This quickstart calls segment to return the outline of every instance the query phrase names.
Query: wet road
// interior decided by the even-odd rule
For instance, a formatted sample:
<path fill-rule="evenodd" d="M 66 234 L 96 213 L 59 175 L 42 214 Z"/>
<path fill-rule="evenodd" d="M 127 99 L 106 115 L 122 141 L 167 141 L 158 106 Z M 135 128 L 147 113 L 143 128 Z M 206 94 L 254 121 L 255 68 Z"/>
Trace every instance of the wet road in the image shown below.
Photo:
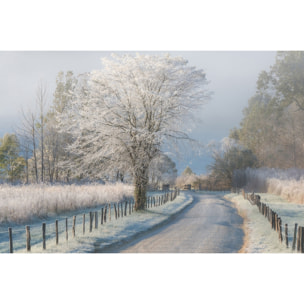
<path fill-rule="evenodd" d="M 220 194 L 203 194 L 193 193 L 194 199 L 193 204 L 180 214 L 167 225 L 149 232 L 140 238 L 133 241 L 126 245 L 114 248 L 107 252 L 138 253 L 236 253 L 242 248 L 244 234 L 242 228 L 243 220 L 237 213 L 231 202 L 224 200 Z"/>

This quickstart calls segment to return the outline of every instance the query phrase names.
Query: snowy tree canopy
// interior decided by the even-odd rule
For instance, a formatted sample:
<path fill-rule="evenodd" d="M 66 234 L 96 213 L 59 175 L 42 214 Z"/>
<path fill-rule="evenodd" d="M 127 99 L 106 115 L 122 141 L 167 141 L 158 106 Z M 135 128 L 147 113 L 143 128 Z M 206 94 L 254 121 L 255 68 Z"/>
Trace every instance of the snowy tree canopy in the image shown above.
<path fill-rule="evenodd" d="M 114 55 L 110 58 L 102 59 L 103 69 L 90 72 L 74 92 L 73 98 L 65 112 L 58 116 L 62 130 L 71 133 L 74 138 L 74 142 L 69 148 L 70 153 L 77 156 L 82 160 L 75 163 L 81 172 L 92 173 L 103 173 L 99 170 L 119 170 L 130 173 L 138 183 L 144 183 L 147 178 L 149 164 L 153 158 L 157 156 L 165 140 L 188 139 L 187 135 L 183 130 L 183 124 L 190 113 L 205 103 L 208 97 L 208 92 L 205 88 L 207 83 L 204 71 L 188 66 L 188 61 L 180 57 L 141 55 L 137 54 L 136 56 L 126 55 L 120 56 Z"/>

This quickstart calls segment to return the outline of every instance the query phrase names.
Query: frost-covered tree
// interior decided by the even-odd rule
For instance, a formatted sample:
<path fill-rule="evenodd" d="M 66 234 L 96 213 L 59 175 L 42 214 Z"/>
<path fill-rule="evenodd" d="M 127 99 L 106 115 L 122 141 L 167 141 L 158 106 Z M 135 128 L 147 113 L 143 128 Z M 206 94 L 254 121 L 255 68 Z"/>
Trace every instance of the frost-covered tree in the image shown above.
<path fill-rule="evenodd" d="M 36 93 L 36 98 L 37 106 L 39 110 L 38 114 L 39 118 L 37 122 L 37 128 L 39 132 L 40 142 L 40 152 L 41 172 L 41 182 L 44 182 L 45 168 L 45 160 L 44 156 L 45 150 L 45 130 L 46 118 L 45 109 L 47 101 L 47 86 L 41 81 L 38 86 Z"/>
<path fill-rule="evenodd" d="M 70 93 L 76 88 L 77 80 L 72 71 L 68 71 L 65 73 L 61 71 L 57 74 L 56 83 L 56 89 L 55 89 L 53 102 L 46 116 L 45 137 L 45 162 L 47 175 L 50 182 L 62 180 L 68 181 L 70 168 L 64 166 L 64 162 L 68 156 L 64 149 L 66 145 L 70 142 L 70 137 L 69 135 L 58 130 L 58 123 L 56 120 L 56 113 L 63 113 L 71 97 Z"/>
<path fill-rule="evenodd" d="M 70 164 L 78 168 L 78 172 L 96 176 L 101 175 L 108 171 L 117 172 L 128 172 L 132 177 L 135 190 L 134 194 L 136 210 L 143 209 L 145 204 L 150 162 L 159 155 L 163 142 L 170 140 L 175 143 L 180 139 L 189 139 L 183 128 L 185 117 L 200 106 L 207 100 L 208 94 L 205 88 L 207 83 L 204 71 L 188 65 L 188 61 L 180 57 L 143 55 L 137 54 L 136 56 L 126 55 L 120 56 L 114 55 L 110 58 L 102 59 L 103 68 L 86 76 L 85 81 L 78 81 L 78 89 L 74 91 L 73 100 L 62 114 L 58 116 L 63 132 L 69 132 L 73 137 L 74 141 L 69 147 L 69 152 L 73 157 Z"/>
<path fill-rule="evenodd" d="M 169 156 L 165 154 L 161 153 L 160 154 L 160 155 L 156 157 L 151 161 L 149 169 L 149 175 L 150 183 L 152 187 L 157 188 L 161 183 L 166 184 L 174 184 L 177 177 L 177 171 L 175 162 L 171 160 Z"/>
<path fill-rule="evenodd" d="M 21 126 L 19 127 L 18 134 L 19 141 L 21 142 L 21 146 L 22 154 L 24 155 L 26 163 L 26 180 L 27 184 L 32 178 L 37 183 L 39 182 L 38 163 L 38 152 L 39 140 L 37 126 L 37 114 L 29 110 L 29 111 L 25 112 L 22 110 Z M 33 160 L 29 161 L 31 157 Z M 31 175 L 31 171 L 33 171 Z"/>
<path fill-rule="evenodd" d="M 190 167 L 188 165 L 183 172 L 182 175 L 186 175 L 184 176 L 190 175 L 194 175 L 194 173 Z"/>

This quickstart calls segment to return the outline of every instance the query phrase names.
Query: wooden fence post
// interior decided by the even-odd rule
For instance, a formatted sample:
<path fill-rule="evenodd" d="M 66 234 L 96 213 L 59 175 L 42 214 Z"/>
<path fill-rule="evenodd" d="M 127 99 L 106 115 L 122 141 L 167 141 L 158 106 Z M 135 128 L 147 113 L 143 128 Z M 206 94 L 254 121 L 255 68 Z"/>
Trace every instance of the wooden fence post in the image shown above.
<path fill-rule="evenodd" d="M 43 250 L 47 249 L 46 248 L 46 236 L 45 238 L 46 234 L 46 223 L 42 223 L 42 231 L 43 245 Z"/>
<path fill-rule="evenodd" d="M 304 253 L 304 227 L 301 227 L 301 253 Z"/>
<path fill-rule="evenodd" d="M 26 226 L 26 248 L 28 252 L 31 251 L 31 241 L 30 230 L 30 226 Z"/>
<path fill-rule="evenodd" d="M 57 246 L 59 242 L 58 229 L 58 220 L 55 221 L 55 225 L 56 239 L 56 244 Z"/>
<path fill-rule="evenodd" d="M 99 212 L 95 211 L 95 229 L 99 228 L 98 227 L 98 213 Z"/>
<path fill-rule="evenodd" d="M 295 223 L 294 234 L 292 248 L 293 252 L 295 250 L 296 244 L 297 229 L 297 225 L 299 224 Z"/>
<path fill-rule="evenodd" d="M 129 215 L 131 215 L 131 200 L 129 200 Z"/>
<path fill-rule="evenodd" d="M 107 220 L 107 205 L 105 205 L 104 210 L 104 220 L 103 220 L 105 224 Z"/>
<path fill-rule="evenodd" d="M 261 214 L 261 207 L 262 203 L 261 202 L 258 206 L 259 211 Z"/>
<path fill-rule="evenodd" d="M 13 253 L 13 243 L 12 232 L 12 228 L 10 227 L 8 228 L 9 238 L 9 252 L 12 253 Z"/>
<path fill-rule="evenodd" d="M 111 204 L 109 204 L 109 221 L 111 221 Z"/>
<path fill-rule="evenodd" d="M 85 234 L 85 214 L 83 214 L 83 234 Z"/>
<path fill-rule="evenodd" d="M 65 225 L 66 227 L 66 241 L 68 241 L 68 218 L 66 217 Z"/>
<path fill-rule="evenodd" d="M 73 219 L 72 232 L 73 237 L 75 237 L 76 229 L 76 216 L 73 216 Z"/>
<path fill-rule="evenodd" d="M 298 226 L 298 228 L 297 235 L 298 233 L 297 240 L 297 251 L 300 251 L 301 237 L 301 226 Z"/>
<path fill-rule="evenodd" d="M 268 210 L 269 208 L 265 203 L 265 215 L 266 219 L 268 215 Z"/>
<path fill-rule="evenodd" d="M 282 243 L 283 240 L 282 233 L 282 221 L 280 217 L 279 220 L 279 239 Z"/>
<path fill-rule="evenodd" d="M 285 224 L 285 240 L 286 246 L 288 249 L 288 224 Z"/>
<path fill-rule="evenodd" d="M 271 228 L 272 228 L 272 219 L 273 221 L 272 215 L 273 213 L 271 208 L 269 211 L 269 220 Z"/>
<path fill-rule="evenodd" d="M 127 216 L 127 206 L 128 202 L 126 200 L 125 203 L 125 214 L 123 215 Z"/>
<path fill-rule="evenodd" d="M 104 208 L 101 208 L 101 225 L 103 225 L 104 213 Z"/>
<path fill-rule="evenodd" d="M 123 217 L 123 202 L 121 202 L 120 206 L 121 204 L 121 217 Z"/>
<path fill-rule="evenodd" d="M 89 213 L 90 217 L 90 226 L 89 231 L 92 232 L 92 227 L 93 217 L 92 212 Z"/>

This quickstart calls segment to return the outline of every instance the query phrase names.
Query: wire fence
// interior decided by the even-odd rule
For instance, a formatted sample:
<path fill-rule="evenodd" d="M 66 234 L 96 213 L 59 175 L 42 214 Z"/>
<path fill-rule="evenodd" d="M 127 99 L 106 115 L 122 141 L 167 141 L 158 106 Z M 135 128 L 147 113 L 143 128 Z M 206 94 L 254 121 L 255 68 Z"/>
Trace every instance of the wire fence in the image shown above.
<path fill-rule="evenodd" d="M 256 206 L 261 214 L 269 221 L 271 229 L 275 230 L 277 232 L 278 236 L 280 242 L 285 244 L 287 248 L 292 248 L 292 251 L 296 251 L 304 254 L 304 227 L 300 226 L 296 223 L 293 225 L 295 226 L 290 229 L 294 228 L 293 233 L 291 233 L 287 223 L 283 224 L 281 216 L 269 206 L 261 201 L 261 197 L 258 195 L 246 193 L 243 189 L 239 190 L 233 190 L 238 193 L 241 192 L 243 196 L 243 198 L 248 200 L 252 206 Z"/>
<path fill-rule="evenodd" d="M 0 252 L 5 253 L 11 253 L 26 249 L 26 252 L 31 252 L 32 245 L 33 246 L 41 244 L 41 251 L 46 250 L 47 246 L 53 242 L 57 245 L 62 242 L 66 242 L 77 235 L 84 235 L 104 225 L 109 221 L 113 220 L 117 220 L 132 214 L 135 208 L 135 203 L 133 197 L 119 202 L 114 203 L 104 204 L 85 213 L 79 212 L 71 216 L 59 216 L 54 220 L 44 221 L 43 223 L 25 226 L 25 229 L 20 227 L 8 227 L 8 231 L 0 231 Z M 158 195 L 148 196 L 145 204 L 145 208 L 148 209 L 160 206 L 170 201 L 173 201 L 179 194 L 179 190 L 174 190 Z"/>

